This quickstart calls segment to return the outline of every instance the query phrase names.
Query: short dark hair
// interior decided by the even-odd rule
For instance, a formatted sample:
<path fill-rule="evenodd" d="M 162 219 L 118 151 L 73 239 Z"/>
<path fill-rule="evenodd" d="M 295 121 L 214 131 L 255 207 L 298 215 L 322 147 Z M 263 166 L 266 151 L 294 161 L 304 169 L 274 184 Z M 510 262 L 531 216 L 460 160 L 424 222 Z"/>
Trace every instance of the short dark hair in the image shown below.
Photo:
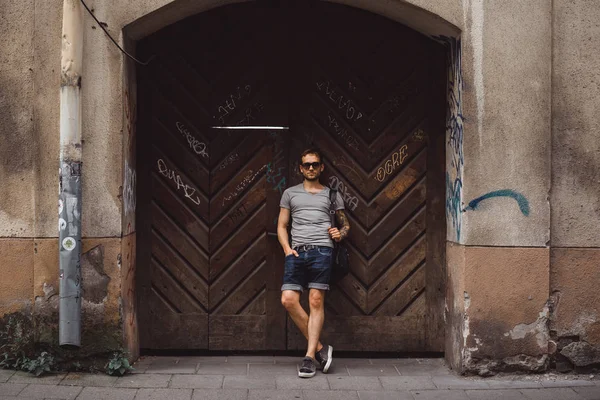
<path fill-rule="evenodd" d="M 322 162 L 322 158 L 321 153 L 318 149 L 314 148 L 308 148 L 301 153 L 299 163 L 302 164 L 302 161 L 303 157 L 310 154 L 315 155 L 318 157 L 320 162 Z"/>

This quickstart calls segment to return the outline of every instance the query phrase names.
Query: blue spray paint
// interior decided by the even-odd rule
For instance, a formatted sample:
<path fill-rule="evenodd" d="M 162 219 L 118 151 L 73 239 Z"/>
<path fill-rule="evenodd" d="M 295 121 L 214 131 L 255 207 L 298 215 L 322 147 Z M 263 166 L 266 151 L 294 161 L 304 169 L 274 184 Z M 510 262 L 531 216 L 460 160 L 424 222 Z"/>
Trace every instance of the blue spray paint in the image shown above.
<path fill-rule="evenodd" d="M 467 207 L 462 211 L 472 210 L 476 210 L 480 202 L 487 199 L 497 197 L 510 197 L 516 200 L 522 214 L 529 217 L 530 208 L 529 207 L 529 203 L 525 196 L 518 192 L 508 189 L 493 191 L 481 196 L 474 199 L 468 203 L 468 207 Z"/>
<path fill-rule="evenodd" d="M 456 241 L 460 241 L 462 221 L 462 191 L 463 185 L 462 181 L 464 162 L 463 144 L 464 120 L 462 105 L 462 95 L 463 83 L 462 76 L 461 43 L 460 39 L 444 36 L 437 36 L 433 38 L 447 46 L 447 77 L 448 81 L 447 92 L 446 132 L 447 148 L 446 154 L 449 163 L 446 176 L 446 214 L 449 225 L 453 226 Z"/>
<path fill-rule="evenodd" d="M 447 172 L 446 177 L 446 214 L 451 217 L 451 222 L 456 234 L 457 240 L 460 240 L 462 216 L 460 215 L 462 206 L 461 204 L 462 180 L 457 178 L 452 182 L 449 174 Z"/>

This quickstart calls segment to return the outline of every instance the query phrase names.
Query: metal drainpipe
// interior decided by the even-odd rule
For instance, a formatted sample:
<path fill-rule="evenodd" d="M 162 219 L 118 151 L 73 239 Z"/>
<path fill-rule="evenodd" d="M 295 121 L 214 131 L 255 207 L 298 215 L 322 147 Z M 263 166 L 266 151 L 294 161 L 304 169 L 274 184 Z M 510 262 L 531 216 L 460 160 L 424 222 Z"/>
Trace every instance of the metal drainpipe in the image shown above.
<path fill-rule="evenodd" d="M 83 52 L 83 9 L 79 0 L 64 0 L 63 5 L 60 105 L 60 155 L 59 178 L 59 248 L 60 260 L 59 342 L 60 346 L 81 346 L 81 268 L 80 264 L 81 254 L 81 137 L 81 79 Z"/>

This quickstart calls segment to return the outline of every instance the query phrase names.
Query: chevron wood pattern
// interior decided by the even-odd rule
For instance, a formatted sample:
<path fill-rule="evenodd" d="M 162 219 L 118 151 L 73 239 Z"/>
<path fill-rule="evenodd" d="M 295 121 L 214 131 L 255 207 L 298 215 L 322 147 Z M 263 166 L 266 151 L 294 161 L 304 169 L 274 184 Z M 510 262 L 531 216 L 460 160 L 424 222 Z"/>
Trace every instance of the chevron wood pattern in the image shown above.
<path fill-rule="evenodd" d="M 159 349 L 262 350 L 302 349 L 307 343 L 286 316 L 279 300 L 284 258 L 275 235 L 280 195 L 286 187 L 301 182 L 296 156 L 308 146 L 317 146 L 322 152 L 326 166 L 321 182 L 341 191 L 352 228 L 346 243 L 350 253 L 351 272 L 326 295 L 327 314 L 323 337 L 341 350 L 376 351 L 439 351 L 442 333 L 434 323 L 440 316 L 441 271 L 437 260 L 444 242 L 432 240 L 431 229 L 437 230 L 438 198 L 443 189 L 436 189 L 443 160 L 432 139 L 437 133 L 430 107 L 436 98 L 430 64 L 438 54 L 427 39 L 384 18 L 342 6 L 317 2 L 289 2 L 269 6 L 250 3 L 216 9 L 170 26 L 144 40 L 137 50 L 142 54 L 157 55 L 148 68 L 139 70 L 140 127 L 138 133 L 139 192 L 143 198 L 138 201 L 139 272 L 140 316 L 142 347 Z M 290 131 L 251 131 L 210 129 L 216 125 L 289 125 Z"/>

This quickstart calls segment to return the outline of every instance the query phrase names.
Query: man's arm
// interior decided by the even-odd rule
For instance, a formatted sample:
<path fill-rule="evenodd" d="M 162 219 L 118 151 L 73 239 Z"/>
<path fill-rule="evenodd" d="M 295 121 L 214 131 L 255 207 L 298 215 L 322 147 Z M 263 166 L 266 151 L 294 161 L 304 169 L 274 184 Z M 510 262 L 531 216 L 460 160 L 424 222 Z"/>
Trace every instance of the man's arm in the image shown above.
<path fill-rule="evenodd" d="M 298 253 L 290 247 L 287 228 L 289 223 L 290 217 L 290 210 L 282 207 L 280 207 L 280 212 L 277 225 L 277 233 L 278 239 L 286 256 L 293 254 L 298 257 Z"/>
<path fill-rule="evenodd" d="M 350 225 L 347 217 L 343 209 L 336 211 L 336 216 L 337 224 L 341 228 L 330 228 L 329 231 L 331 238 L 337 242 L 338 242 L 346 238 L 348 234 L 350 229 Z"/>

